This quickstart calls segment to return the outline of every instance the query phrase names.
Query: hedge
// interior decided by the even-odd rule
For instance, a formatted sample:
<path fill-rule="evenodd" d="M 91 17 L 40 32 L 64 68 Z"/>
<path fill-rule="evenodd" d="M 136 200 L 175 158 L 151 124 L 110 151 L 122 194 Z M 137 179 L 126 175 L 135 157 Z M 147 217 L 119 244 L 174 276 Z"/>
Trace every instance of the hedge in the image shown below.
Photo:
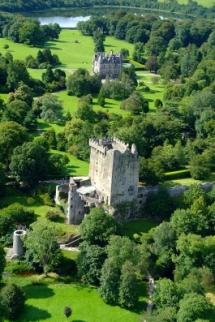
<path fill-rule="evenodd" d="M 165 180 L 170 180 L 179 179 L 186 178 L 190 177 L 190 169 L 185 169 L 181 170 L 170 172 L 165 173 Z"/>

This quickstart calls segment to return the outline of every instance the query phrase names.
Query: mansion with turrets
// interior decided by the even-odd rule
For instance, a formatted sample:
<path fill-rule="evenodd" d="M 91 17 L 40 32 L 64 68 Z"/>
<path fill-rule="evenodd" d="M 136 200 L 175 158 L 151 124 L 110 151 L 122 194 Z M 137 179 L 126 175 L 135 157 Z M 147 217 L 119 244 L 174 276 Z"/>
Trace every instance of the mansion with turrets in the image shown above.
<path fill-rule="evenodd" d="M 98 53 L 93 56 L 93 63 L 92 70 L 93 68 L 93 73 L 98 74 L 100 75 L 101 79 L 105 79 L 108 75 L 111 79 L 114 79 L 118 77 L 121 71 L 123 64 L 123 58 L 121 54 L 119 53 L 114 54 L 111 50 L 111 54 L 102 53 Z"/>

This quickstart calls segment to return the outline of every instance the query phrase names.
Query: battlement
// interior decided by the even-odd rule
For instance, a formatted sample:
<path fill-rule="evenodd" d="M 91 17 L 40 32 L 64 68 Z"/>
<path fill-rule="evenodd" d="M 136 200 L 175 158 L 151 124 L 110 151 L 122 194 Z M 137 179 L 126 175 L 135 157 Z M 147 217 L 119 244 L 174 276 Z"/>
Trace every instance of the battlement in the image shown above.
<path fill-rule="evenodd" d="M 137 150 L 135 144 L 132 144 L 132 146 L 130 150 L 129 145 L 124 142 L 114 137 L 112 138 L 93 139 L 90 139 L 89 142 L 89 146 L 104 154 L 106 154 L 108 150 L 116 150 L 122 152 L 120 153 L 124 153 L 127 151 L 136 156 L 138 155 L 137 152 Z"/>

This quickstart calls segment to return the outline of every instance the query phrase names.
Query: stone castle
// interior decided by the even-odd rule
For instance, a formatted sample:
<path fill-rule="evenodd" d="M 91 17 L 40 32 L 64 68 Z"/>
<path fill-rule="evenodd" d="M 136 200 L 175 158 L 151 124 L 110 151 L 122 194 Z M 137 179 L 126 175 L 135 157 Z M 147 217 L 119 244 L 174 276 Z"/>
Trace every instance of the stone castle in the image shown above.
<path fill-rule="evenodd" d="M 138 154 L 135 144 L 132 144 L 131 148 L 126 144 L 118 139 L 114 138 L 107 138 L 103 139 L 92 139 L 88 141 L 91 149 L 90 158 L 90 168 L 88 177 L 71 177 L 69 184 L 57 186 L 56 191 L 56 202 L 60 204 L 60 197 L 63 191 L 65 196 L 68 192 L 67 213 L 68 223 L 73 224 L 79 224 L 87 213 L 89 212 L 89 208 L 102 205 L 113 208 L 120 204 L 134 202 L 138 197 L 139 165 L 140 160 Z"/>
<path fill-rule="evenodd" d="M 123 64 L 123 58 L 121 54 L 119 53 L 114 54 L 112 50 L 110 54 L 102 53 L 98 53 L 93 56 L 93 72 L 100 75 L 101 79 L 105 79 L 108 75 L 111 79 L 114 79 L 118 77 L 121 71 Z"/>
<path fill-rule="evenodd" d="M 102 139 L 90 139 L 89 144 L 91 149 L 90 158 L 90 163 L 89 176 L 85 177 L 71 177 L 69 183 L 65 183 L 56 187 L 56 195 L 55 200 L 57 204 L 64 205 L 65 212 L 67 213 L 67 222 L 70 224 L 80 224 L 86 214 L 88 214 L 91 207 L 102 207 L 107 211 L 115 216 L 120 220 L 129 220 L 146 216 L 140 211 L 143 207 L 148 197 L 152 194 L 158 193 L 163 188 L 160 186 L 138 186 L 139 180 L 139 167 L 140 159 L 135 144 L 132 144 L 131 149 L 127 144 L 116 138 L 106 138 Z M 166 188 L 171 197 L 180 197 L 190 186 L 185 185 Z M 205 192 L 210 191 L 215 184 L 215 182 L 200 184 L 199 185 Z"/>

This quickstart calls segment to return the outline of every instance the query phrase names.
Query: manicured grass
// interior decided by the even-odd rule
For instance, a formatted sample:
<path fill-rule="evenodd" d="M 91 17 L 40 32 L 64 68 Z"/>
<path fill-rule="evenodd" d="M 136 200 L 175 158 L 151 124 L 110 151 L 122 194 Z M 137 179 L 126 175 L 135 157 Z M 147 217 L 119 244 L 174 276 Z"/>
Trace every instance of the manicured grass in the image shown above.
<path fill-rule="evenodd" d="M 63 29 L 61 32 L 58 40 L 52 41 L 47 42 L 44 47 L 39 48 L 35 47 L 30 47 L 23 44 L 19 44 L 15 43 L 10 40 L 4 38 L 0 38 L 0 50 L 3 55 L 8 51 L 10 51 L 14 58 L 14 59 L 25 60 L 26 56 L 31 55 L 34 57 L 36 57 L 38 50 L 42 50 L 45 48 L 49 48 L 53 54 L 57 54 L 59 58 L 62 65 L 58 67 L 71 71 L 71 69 L 75 69 L 80 67 L 87 68 L 91 70 L 92 66 L 92 59 L 94 52 L 94 43 L 92 37 L 88 36 L 83 36 L 79 31 L 75 30 Z M 133 44 L 130 44 L 124 41 L 115 39 L 111 37 L 106 37 L 105 45 L 106 53 L 113 49 L 114 52 L 118 52 L 122 48 L 127 48 L 132 55 L 133 49 Z M 42 70 L 37 71 L 33 70 L 30 70 L 32 77 L 41 76 Z M 9 49 L 5 49 L 3 48 L 5 44 L 9 44 Z M 79 41 L 79 43 L 75 43 L 75 39 Z"/>
<path fill-rule="evenodd" d="M 198 180 L 191 178 L 178 179 L 167 181 L 165 181 L 165 185 L 167 186 L 182 185 L 186 185 L 197 184 L 206 182 L 210 182 L 215 181 L 215 173 L 213 173 L 215 172 L 211 173 L 210 177 L 206 179 L 202 180 Z"/>
<path fill-rule="evenodd" d="M 72 251 L 66 250 L 62 250 L 63 256 L 67 258 L 75 260 L 77 257 L 79 253 L 78 251 Z"/>
<path fill-rule="evenodd" d="M 26 305 L 24 312 L 18 320 L 17 318 L 17 322 L 49 321 L 55 322 L 66 321 L 63 311 L 65 306 L 71 307 L 73 312 L 71 317 L 67 320 L 70 322 L 111 322 L 125 322 L 138 322 L 138 313 L 119 308 L 118 306 L 110 306 L 104 303 L 99 297 L 97 289 L 80 285 L 70 285 L 56 284 L 47 286 L 43 285 L 28 285 L 24 287 L 24 290 L 27 298 Z M 144 303 L 143 302 L 139 305 L 143 307 Z"/>
<path fill-rule="evenodd" d="M 123 223 L 122 224 L 122 229 L 123 235 L 127 236 L 130 238 L 132 238 L 134 234 L 136 234 L 140 235 L 144 233 L 147 233 L 151 228 L 156 227 L 160 223 L 149 220 L 134 220 L 134 221 Z"/>
<path fill-rule="evenodd" d="M 105 107 L 98 106 L 97 99 L 96 95 L 93 99 L 93 107 L 94 111 L 96 111 L 100 110 L 104 112 L 119 114 L 123 116 L 126 116 L 130 114 L 128 111 L 125 111 L 120 109 L 120 105 L 121 101 L 119 101 L 111 99 L 105 99 L 106 102 Z M 66 91 L 61 91 L 54 94 L 58 97 L 58 98 L 62 100 L 65 113 L 69 111 L 72 116 L 77 111 L 78 105 L 80 98 L 79 98 L 75 96 L 69 96 L 67 95 L 67 91 L 65 90 Z M 60 126 L 59 129 L 56 125 L 56 131 L 60 130 Z"/>

